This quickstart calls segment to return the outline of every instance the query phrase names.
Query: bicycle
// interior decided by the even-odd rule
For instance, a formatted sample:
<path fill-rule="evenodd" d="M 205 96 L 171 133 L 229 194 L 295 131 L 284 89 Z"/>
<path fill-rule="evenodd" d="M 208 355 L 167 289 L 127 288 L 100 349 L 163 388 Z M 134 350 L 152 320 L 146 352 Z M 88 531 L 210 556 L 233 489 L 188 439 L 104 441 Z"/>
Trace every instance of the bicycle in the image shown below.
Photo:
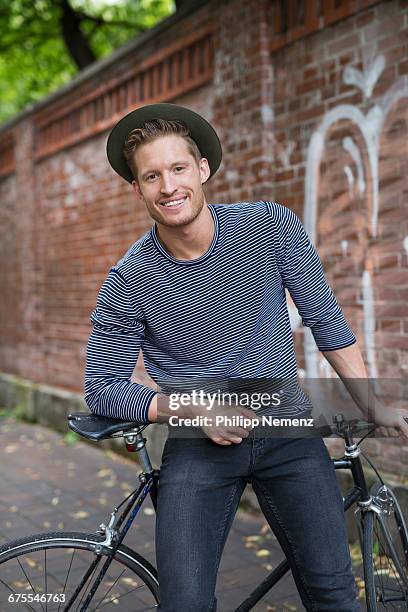
<path fill-rule="evenodd" d="M 49 611 L 89 610 L 114 609 L 123 612 L 139 612 L 157 609 L 159 602 L 159 587 L 156 569 L 143 557 L 123 544 L 123 540 L 148 494 L 156 511 L 159 476 L 159 470 L 152 468 L 142 432 L 148 425 L 134 422 L 126 422 L 84 413 L 72 413 L 68 418 L 70 428 L 82 436 L 97 442 L 110 437 L 123 437 L 128 451 L 138 453 L 142 466 L 138 486 L 112 511 L 108 525 L 101 524 L 96 533 L 64 532 L 50 532 L 25 537 L 0 546 L 0 583 L 4 588 L 0 598 L 0 607 L 12 602 L 16 590 L 26 590 L 16 603 L 24 605 L 23 609 Z M 341 459 L 332 459 L 335 469 L 351 470 L 354 486 L 343 499 L 345 512 L 354 505 L 363 562 L 367 612 L 378 612 L 384 610 L 406 610 L 408 606 L 408 533 L 403 514 L 393 491 L 383 480 L 371 461 L 363 455 L 378 477 L 378 481 L 368 490 L 360 456 L 362 452 L 359 446 L 372 430 L 371 424 L 358 420 L 348 421 L 341 415 L 336 415 L 331 426 L 326 424 L 319 428 L 320 435 L 327 437 L 333 433 L 345 439 L 345 452 Z M 233 612 L 246 612 L 251 611 L 290 569 L 288 561 L 284 559 L 251 593 Z M 367 432 L 357 444 L 352 437 L 367 428 Z M 121 506 L 126 506 L 118 518 L 118 513 Z"/>

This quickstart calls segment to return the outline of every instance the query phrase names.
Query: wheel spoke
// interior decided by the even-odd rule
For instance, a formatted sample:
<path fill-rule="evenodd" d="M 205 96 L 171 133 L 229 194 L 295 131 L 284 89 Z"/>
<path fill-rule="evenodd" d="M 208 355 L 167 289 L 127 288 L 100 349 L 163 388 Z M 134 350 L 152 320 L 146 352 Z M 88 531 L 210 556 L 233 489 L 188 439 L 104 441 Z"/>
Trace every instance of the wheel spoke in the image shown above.
<path fill-rule="evenodd" d="M 44 558 L 45 574 L 45 584 L 46 608 L 46 612 L 48 612 L 48 606 L 47 595 L 48 591 L 47 587 L 48 585 L 47 576 L 48 578 L 47 569 L 47 549 L 44 549 L 44 554 L 45 560 Z"/>
<path fill-rule="evenodd" d="M 65 594 L 66 588 L 66 587 L 70 573 L 73 561 L 73 559 L 76 553 L 76 549 L 74 549 L 72 554 L 68 571 L 63 588 L 62 594 Z M 60 611 L 61 603 L 60 601 L 57 612 L 59 612 Z"/>
<path fill-rule="evenodd" d="M 129 591 L 124 594 L 114 598 L 116 602 L 118 602 L 123 598 L 139 590 L 144 587 L 146 587 L 146 586 L 143 582 L 143 584 L 137 586 L 130 591 Z M 106 598 L 106 594 L 101 601 L 101 602 L 96 605 L 98 606 L 91 611 L 92 612 L 96 612 L 104 607 L 113 601 L 113 600 L 108 601 L 104 603 L 103 603 Z M 153 610 L 157 607 L 155 605 L 151 607 L 143 608 L 142 610 L 138 610 L 138 612 L 144 612 L 149 610 Z M 100 603 L 102 603 L 103 604 L 101 606 Z"/>
<path fill-rule="evenodd" d="M 380 612 L 390 611 L 402 612 L 407 609 L 408 595 L 408 536 L 405 522 L 397 500 L 390 487 L 377 484 L 370 491 L 377 512 L 369 511 L 366 516 L 367 522 L 364 527 L 364 567 L 366 583 L 367 607 L 369 611 L 376 610 Z"/>
<path fill-rule="evenodd" d="M 30 585 L 32 589 L 35 594 L 38 594 L 29 578 L 22 565 L 19 558 L 17 558 L 17 560 L 21 569 Z M 40 604 L 43 611 L 45 612 L 44 608 L 42 605 L 41 601 L 40 600 Z"/>
<path fill-rule="evenodd" d="M 6 550 L 0 548 L 0 610 L 7 609 L 7 599 L 11 593 L 25 590 L 30 596 L 30 601 L 19 602 L 19 609 L 31 612 L 62 612 L 68 605 L 74 594 L 78 595 L 69 612 L 80 611 L 96 580 L 98 580 L 101 564 L 95 565 L 95 548 L 102 541 L 93 534 L 61 533 L 37 534 L 30 539 L 25 538 L 8 544 Z M 148 562 L 129 549 L 117 549 L 98 587 L 97 592 L 87 608 L 87 612 L 99 610 L 115 612 L 144 612 L 157 610 L 158 594 L 158 586 L 152 569 Z M 65 597 L 65 602 L 57 597 L 44 600 L 44 591 Z M 107 550 L 96 558 L 104 564 L 108 558 Z M 37 600 L 31 601 L 32 596 L 37 596 Z"/>
<path fill-rule="evenodd" d="M 1 579 L 0 578 L 0 583 L 4 585 L 10 592 L 14 594 L 15 593 L 15 589 L 11 588 L 10 586 Z M 31 611 L 36 612 L 35 609 L 30 606 L 30 604 L 25 604 L 26 609 L 33 610 Z"/>
<path fill-rule="evenodd" d="M 103 597 L 100 601 L 101 604 L 105 599 L 106 599 L 108 595 L 117 583 L 120 578 L 121 578 L 125 571 L 125 568 L 122 572 L 109 588 L 105 595 Z M 99 607 L 103 607 L 107 604 L 103 604 L 102 606 L 97 605 L 97 610 Z M 116 598 L 114 599 L 118 599 L 120 598 Z M 109 603 L 108 601 L 107 603 Z"/>
<path fill-rule="evenodd" d="M 83 588 L 83 592 L 80 600 L 76 609 L 76 612 L 78 612 L 87 592 L 88 587 L 91 585 L 96 571 L 98 567 L 99 563 L 97 564 L 96 564 L 93 570 L 91 575 L 88 578 L 87 582 L 84 586 Z"/>
<path fill-rule="evenodd" d="M 393 561 L 388 555 L 387 550 L 387 544 L 384 545 L 381 538 L 384 537 L 384 542 L 386 542 L 386 538 L 381 534 L 382 528 L 377 520 L 376 525 L 375 534 L 380 547 L 377 557 L 380 567 L 378 572 L 374 568 L 375 574 L 383 585 L 383 590 L 391 590 L 393 587 L 389 582 L 382 581 L 382 577 L 385 576 L 389 580 L 397 581 L 399 593 L 404 591 L 404 587 L 402 583 L 400 574 L 397 570 Z M 397 590 L 395 586 L 393 590 Z"/>

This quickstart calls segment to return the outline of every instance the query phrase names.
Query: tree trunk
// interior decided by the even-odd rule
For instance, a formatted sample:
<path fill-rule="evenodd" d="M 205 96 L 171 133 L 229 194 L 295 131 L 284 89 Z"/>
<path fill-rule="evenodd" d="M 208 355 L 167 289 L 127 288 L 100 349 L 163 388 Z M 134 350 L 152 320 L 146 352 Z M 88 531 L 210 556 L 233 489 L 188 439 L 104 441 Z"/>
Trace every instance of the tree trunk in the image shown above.
<path fill-rule="evenodd" d="M 79 69 L 81 70 L 92 63 L 97 59 L 92 50 L 87 40 L 80 29 L 81 18 L 70 5 L 68 0 L 60 0 L 61 12 L 60 25 L 62 36 L 68 51 Z"/>

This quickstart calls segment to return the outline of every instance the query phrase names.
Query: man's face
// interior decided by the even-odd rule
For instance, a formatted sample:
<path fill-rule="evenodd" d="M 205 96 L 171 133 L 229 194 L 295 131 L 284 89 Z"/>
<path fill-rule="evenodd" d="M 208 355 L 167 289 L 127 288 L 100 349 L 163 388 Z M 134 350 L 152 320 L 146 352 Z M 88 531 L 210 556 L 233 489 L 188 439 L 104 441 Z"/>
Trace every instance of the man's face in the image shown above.
<path fill-rule="evenodd" d="M 144 201 L 151 217 L 158 223 L 168 227 L 181 227 L 189 224 L 198 216 L 204 205 L 205 199 L 202 184 L 209 177 L 210 171 L 207 159 L 203 158 L 198 163 L 189 151 L 186 141 L 179 135 L 167 135 L 158 138 L 151 142 L 141 145 L 134 154 L 138 177 L 132 184 L 135 192 Z"/>

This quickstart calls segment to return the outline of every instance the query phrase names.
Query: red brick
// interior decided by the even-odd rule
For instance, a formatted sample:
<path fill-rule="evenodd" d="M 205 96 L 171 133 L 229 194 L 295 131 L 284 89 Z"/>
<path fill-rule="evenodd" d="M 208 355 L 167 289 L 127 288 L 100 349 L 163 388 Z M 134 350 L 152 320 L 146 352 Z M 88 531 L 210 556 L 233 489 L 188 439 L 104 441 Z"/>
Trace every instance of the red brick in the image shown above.
<path fill-rule="evenodd" d="M 296 94 L 299 95 L 306 93 L 310 91 L 315 91 L 323 86 L 325 81 L 324 78 L 318 78 L 320 79 L 308 80 L 303 82 L 297 86 L 296 90 Z"/>
<path fill-rule="evenodd" d="M 328 44 L 328 55 L 336 55 L 342 52 L 346 49 L 354 48 L 358 46 L 360 42 L 358 33 L 352 33 Z"/>
<path fill-rule="evenodd" d="M 289 171 L 277 172 L 275 178 L 278 181 L 285 181 L 293 178 L 294 177 L 294 173 L 293 170 L 287 170 Z"/>
<path fill-rule="evenodd" d="M 375 10 L 371 10 L 359 16 L 358 17 L 356 22 L 357 28 L 359 28 L 363 27 L 369 23 L 372 22 L 375 17 Z"/>
<path fill-rule="evenodd" d="M 361 69 L 362 66 L 361 63 L 356 63 L 354 62 L 355 56 L 355 52 L 353 51 L 348 51 L 347 53 L 343 53 L 338 59 L 338 60 L 340 67 L 343 67 L 352 63 L 353 63 L 353 67 L 358 68 L 356 69 Z"/>
<path fill-rule="evenodd" d="M 406 288 L 399 288 L 398 291 L 398 295 L 399 299 L 407 304 L 408 304 L 408 287 Z"/>
<path fill-rule="evenodd" d="M 407 316 L 408 308 L 408 304 L 393 303 L 384 304 L 376 305 L 375 309 L 376 317 L 382 320 L 386 318 L 396 318 L 401 319 Z"/>
<path fill-rule="evenodd" d="M 382 270 L 387 269 L 387 274 L 389 274 L 388 268 L 397 268 L 399 264 L 399 254 L 388 254 L 381 256 L 377 257 L 375 261 L 375 270 Z"/>
<path fill-rule="evenodd" d="M 390 30 L 389 35 L 388 35 L 380 40 L 378 45 L 379 47 L 378 51 L 381 53 L 388 53 L 394 49 L 394 48 L 398 47 L 399 43 L 395 36 L 395 34 L 394 36 Z"/>
<path fill-rule="evenodd" d="M 322 117 L 324 113 L 324 108 L 321 104 L 317 106 L 306 110 L 300 111 L 296 113 L 295 114 L 296 121 L 301 122 L 306 122 L 307 120 Z"/>
<path fill-rule="evenodd" d="M 407 60 L 401 61 L 398 65 L 398 73 L 399 75 L 403 75 L 408 73 L 408 58 Z"/>
<path fill-rule="evenodd" d="M 303 74 L 303 78 L 305 81 L 318 78 L 320 71 L 317 66 L 315 67 L 310 67 L 304 70 Z"/>
<path fill-rule="evenodd" d="M 404 336 L 400 334 L 396 334 L 384 333 L 382 332 L 378 334 L 378 346 L 382 348 L 397 348 L 403 350 L 408 350 L 408 336 Z"/>
<path fill-rule="evenodd" d="M 382 331 L 390 332 L 391 333 L 400 333 L 401 329 L 401 321 L 398 319 L 383 319 L 379 322 L 380 324 L 379 329 Z"/>

